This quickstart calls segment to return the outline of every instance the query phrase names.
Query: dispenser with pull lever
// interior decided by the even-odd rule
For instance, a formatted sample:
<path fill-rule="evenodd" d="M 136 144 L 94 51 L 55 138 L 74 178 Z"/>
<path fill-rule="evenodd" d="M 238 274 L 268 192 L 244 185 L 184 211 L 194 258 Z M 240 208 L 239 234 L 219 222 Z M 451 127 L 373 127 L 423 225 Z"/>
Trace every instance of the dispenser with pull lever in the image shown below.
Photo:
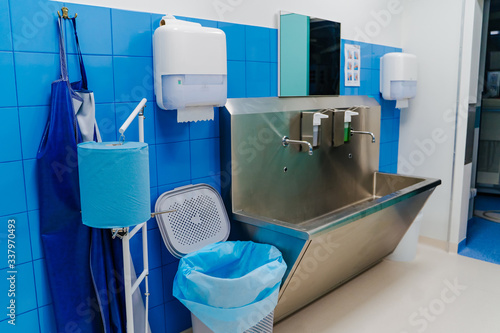
<path fill-rule="evenodd" d="M 301 127 L 301 140 L 309 142 L 313 147 L 318 147 L 321 143 L 320 141 L 321 135 L 320 136 L 321 128 L 320 130 L 322 118 L 323 119 L 329 118 L 329 116 L 321 112 L 302 112 Z"/>

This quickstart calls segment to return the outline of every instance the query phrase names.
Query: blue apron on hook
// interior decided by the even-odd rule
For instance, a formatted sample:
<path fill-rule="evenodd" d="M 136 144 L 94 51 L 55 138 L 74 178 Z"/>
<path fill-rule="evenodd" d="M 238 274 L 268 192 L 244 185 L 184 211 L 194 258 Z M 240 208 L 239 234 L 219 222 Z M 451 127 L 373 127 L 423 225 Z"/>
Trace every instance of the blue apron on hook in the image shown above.
<path fill-rule="evenodd" d="M 40 211 L 40 228 L 49 285 L 52 296 L 57 332 L 122 332 L 124 323 L 116 323 L 122 312 L 120 305 L 111 306 L 112 302 L 120 304 L 122 297 L 118 289 L 113 300 L 107 295 L 108 289 L 102 284 L 116 282 L 120 267 L 116 268 L 112 256 L 112 248 L 121 248 L 105 237 L 105 230 L 94 230 L 82 224 L 77 159 L 77 143 L 81 141 L 81 136 L 74 110 L 73 102 L 77 95 L 70 86 L 67 69 L 62 22 L 60 17 L 58 22 L 61 74 L 60 79 L 53 82 L 51 88 L 51 101 L 50 114 L 37 156 Z M 100 256 L 102 261 L 100 267 L 105 267 L 105 271 L 98 271 L 93 278 L 90 266 L 91 257 Z M 116 261 L 120 263 L 121 253 L 114 253 L 118 256 Z"/>
<path fill-rule="evenodd" d="M 76 147 L 77 141 L 80 136 L 72 103 L 72 91 L 70 87 L 67 70 L 61 18 L 58 22 L 60 35 L 59 40 L 61 75 L 60 79 L 53 82 L 51 88 L 51 103 L 49 119 L 37 154 L 40 209 L 40 229 L 46 264 L 48 279 L 53 301 L 53 306 L 58 332 L 64 332 L 70 327 L 75 327 L 84 332 L 103 332 L 103 323 L 100 313 L 93 306 L 97 301 L 88 263 L 89 259 L 90 229 L 81 223 L 80 202 Z"/>

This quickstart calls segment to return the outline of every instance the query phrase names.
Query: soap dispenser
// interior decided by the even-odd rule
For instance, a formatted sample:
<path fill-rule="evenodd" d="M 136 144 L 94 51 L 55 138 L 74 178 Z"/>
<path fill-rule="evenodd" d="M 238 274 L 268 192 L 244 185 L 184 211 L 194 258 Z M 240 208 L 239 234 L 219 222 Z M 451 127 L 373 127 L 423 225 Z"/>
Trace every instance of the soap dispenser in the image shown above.
<path fill-rule="evenodd" d="M 319 143 L 319 126 L 321 126 L 321 119 L 324 119 L 330 117 L 327 115 L 319 112 L 315 112 L 313 116 L 313 147 L 317 147 Z"/>
<path fill-rule="evenodd" d="M 359 113 L 354 111 L 348 111 L 350 110 L 344 112 L 344 142 L 348 142 L 350 141 L 351 127 L 352 116 L 356 116 L 360 114 Z"/>

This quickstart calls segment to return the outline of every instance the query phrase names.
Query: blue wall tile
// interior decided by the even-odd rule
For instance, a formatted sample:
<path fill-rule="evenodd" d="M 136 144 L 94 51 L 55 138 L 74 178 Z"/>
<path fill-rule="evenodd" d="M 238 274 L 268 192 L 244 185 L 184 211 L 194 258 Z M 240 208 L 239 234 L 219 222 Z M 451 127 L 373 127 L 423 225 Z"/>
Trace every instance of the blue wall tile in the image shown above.
<path fill-rule="evenodd" d="M 117 140 L 118 130 L 116 126 L 115 107 L 115 103 L 107 103 L 103 104 L 96 104 L 95 110 L 96 114 L 96 119 L 99 129 L 101 135 L 102 141 L 113 141 Z M 130 132 L 137 131 L 137 130 L 131 127 Z"/>
<path fill-rule="evenodd" d="M 183 142 L 165 144 L 161 144 L 157 145 L 157 161 L 158 185 L 164 185 L 188 180 L 191 178 L 190 167 L 190 146 L 189 142 L 185 141 Z"/>
<path fill-rule="evenodd" d="M 241 61 L 228 61 L 227 67 L 228 75 L 227 82 L 228 80 L 228 98 L 242 98 L 246 96 L 246 69 L 245 62 Z"/>
<path fill-rule="evenodd" d="M 112 9 L 112 25 L 113 47 L 113 52 L 115 55 L 134 56 L 152 56 L 151 19 L 151 14 L 114 9 Z"/>
<path fill-rule="evenodd" d="M 38 307 L 46 306 L 52 303 L 52 299 L 49 284 L 45 263 L 45 259 L 40 259 L 42 260 L 37 260 L 33 261 L 36 288 L 37 298 Z"/>
<path fill-rule="evenodd" d="M 278 29 L 269 29 L 270 37 L 270 61 L 274 63 L 278 63 Z"/>
<path fill-rule="evenodd" d="M 29 312 L 16 315 L 16 324 L 14 330 L 12 325 L 8 323 L 8 320 L 0 322 L 0 331 L 5 333 L 12 332 L 23 332 L 36 333 L 40 332 L 39 325 L 39 321 L 38 312 L 35 310 Z"/>
<path fill-rule="evenodd" d="M 177 300 L 173 300 L 165 304 L 165 322 L 169 323 L 167 328 L 173 332 L 181 332 L 191 327 L 191 316 L 190 311 L 186 308 Z"/>
<path fill-rule="evenodd" d="M 76 22 L 81 51 L 84 54 L 97 54 L 112 55 L 111 22 L 111 10 L 107 8 L 73 4 L 69 6 L 71 13 L 68 15 L 73 16 L 74 12 L 78 14 Z M 66 29 L 67 53 L 76 53 L 76 44 L 72 22 L 66 20 Z"/>
<path fill-rule="evenodd" d="M 385 47 L 381 45 L 373 44 L 372 47 L 372 63 L 371 68 L 374 69 L 380 69 L 380 57 L 384 55 L 385 53 Z"/>
<path fill-rule="evenodd" d="M 162 278 L 162 268 L 157 268 L 155 269 L 151 269 L 149 275 L 149 290 L 150 294 L 149 301 L 149 306 L 152 308 L 164 304 L 163 297 L 163 286 L 164 284 Z M 141 289 L 142 293 L 145 293 L 145 283 L 141 284 Z"/>
<path fill-rule="evenodd" d="M 245 26 L 246 42 L 246 61 L 252 61 L 271 62 L 270 37 L 269 28 L 260 27 L 254 26 Z"/>
<path fill-rule="evenodd" d="M 175 189 L 181 187 L 191 184 L 189 180 L 179 182 L 166 184 L 164 185 L 158 186 L 158 196 L 160 196 L 164 193 Z M 166 264 L 164 261 L 163 264 Z"/>
<path fill-rule="evenodd" d="M 26 211 L 26 204 L 25 187 L 23 173 L 23 166 L 21 161 L 14 162 L 10 162 L 0 163 L 0 187 L 3 191 L 0 191 L 0 202 L 3 202 L 0 206 L 0 216 Z"/>
<path fill-rule="evenodd" d="M 144 132 L 144 137 L 145 141 L 149 144 L 155 144 L 155 110 L 152 102 L 148 102 L 145 109 Z M 115 106 L 116 114 L 116 118 L 117 128 L 119 129 L 123 124 L 135 108 L 138 103 L 116 103 Z M 139 141 L 138 126 L 138 116 L 132 122 L 124 133 L 126 141 Z M 117 134 L 118 141 L 121 135 Z"/>
<path fill-rule="evenodd" d="M 149 145 L 149 163 L 150 171 L 149 169 L 150 175 L 150 185 L 151 187 L 155 187 L 158 185 L 157 180 L 157 171 L 156 150 L 156 145 Z"/>
<path fill-rule="evenodd" d="M 0 2 L 0 13 L 2 13 L 4 18 L 0 22 L 0 36 L 3 36 L 0 39 L 0 51 L 12 51 L 12 39 L 11 34 L 12 36 L 10 21 L 10 15 L 9 2 L 6 0 Z"/>
<path fill-rule="evenodd" d="M 149 321 L 151 332 L 158 333 L 166 333 L 166 329 L 164 315 L 164 308 L 163 303 L 162 305 L 152 308 L 149 311 Z"/>
<path fill-rule="evenodd" d="M 211 139 L 207 139 L 191 141 L 191 178 L 195 179 L 198 178 L 208 177 L 212 175 L 220 173 L 220 146 L 218 137 Z"/>
<path fill-rule="evenodd" d="M 168 250 L 165 245 L 164 247 L 163 245 L 161 254 L 162 256 L 162 264 L 164 269 L 166 264 L 167 265 L 176 262 L 178 265 L 178 259 L 173 256 Z M 188 183 L 184 184 L 182 185 L 188 185 Z M 165 272 L 164 274 L 164 280 L 165 278 Z M 162 190 L 160 193 L 163 192 Z"/>
<path fill-rule="evenodd" d="M 176 260 L 171 263 L 163 266 L 163 270 L 164 296 L 164 302 L 168 302 L 173 300 L 175 299 L 172 294 L 173 285 L 173 281 L 178 269 L 178 260 Z"/>
<path fill-rule="evenodd" d="M 366 43 L 360 43 L 361 63 L 361 68 L 364 69 L 371 69 L 372 67 L 372 44 Z"/>
<path fill-rule="evenodd" d="M 38 310 L 40 321 L 40 332 L 43 333 L 53 333 L 57 331 L 57 329 L 54 314 L 52 305 L 48 305 L 50 306 L 40 307 Z"/>
<path fill-rule="evenodd" d="M 151 212 L 155 212 L 155 208 L 156 202 L 159 196 L 158 193 L 158 188 L 156 187 L 151 187 L 150 191 L 151 205 Z M 151 218 L 148 222 L 148 230 L 158 228 L 158 226 L 155 218 Z"/>
<path fill-rule="evenodd" d="M 110 103 L 114 102 L 113 77 L 113 71 L 112 56 L 106 56 L 84 55 L 83 59 L 86 71 L 88 83 L 88 89 L 94 92 L 95 103 Z M 79 64 L 78 59 L 76 55 L 68 56 L 68 69 L 70 78 L 72 82 L 81 80 Z"/>
<path fill-rule="evenodd" d="M 37 153 L 40 143 L 49 115 L 49 106 L 42 106 L 40 107 L 20 107 L 19 110 L 20 121 L 23 158 L 28 159 L 36 158 Z"/>
<path fill-rule="evenodd" d="M 187 21 L 201 24 L 204 27 L 217 28 L 218 22 L 216 21 L 202 19 L 196 18 L 187 17 L 181 16 L 176 16 L 177 19 Z"/>
<path fill-rule="evenodd" d="M 12 27 L 14 50 L 19 51 L 44 52 L 59 52 L 57 21 L 57 10 L 61 11 L 62 3 L 49 1 L 27 0 L 21 1 L 10 1 L 10 5 L 12 21 Z"/>
<path fill-rule="evenodd" d="M 0 150 L 0 163 L 2 162 L 13 161 L 22 159 L 21 148 L 21 142 L 19 126 L 19 116 L 17 108 L 5 108 L 0 110 L 0 116 L 2 117 L 2 121 L 0 123 L 0 142 L 9 144 L 3 144 Z"/>
<path fill-rule="evenodd" d="M 28 212 L 28 217 L 30 228 L 31 248 L 33 259 L 34 260 L 40 259 L 44 258 L 41 240 L 40 229 L 39 212 L 40 211 L 37 210 Z"/>
<path fill-rule="evenodd" d="M 227 60 L 236 60 L 245 61 L 245 26 L 238 24 L 219 22 L 218 24 L 218 28 L 224 31 L 226 35 Z"/>
<path fill-rule="evenodd" d="M 31 262 L 19 265 L 16 265 L 16 291 L 15 295 L 16 301 L 16 314 L 20 314 L 37 308 L 37 304 L 35 294 L 35 286 L 33 268 L 32 262 Z M 1 304 L 9 304 L 10 300 L 7 292 L 9 289 L 9 282 L 6 277 L 8 276 L 8 269 L 0 270 L 1 277 L 0 282 L 0 286 L 5 292 L 0 293 L 0 298 Z M 17 317 L 16 323 L 21 322 L 21 318 Z M 30 332 L 29 330 L 24 332 Z"/>
<path fill-rule="evenodd" d="M 369 69 L 365 69 L 361 68 L 360 75 L 360 81 L 361 79 L 359 90 L 359 94 L 362 95 L 369 95 L 372 90 L 372 77 L 371 79 L 372 71 Z"/>
<path fill-rule="evenodd" d="M 213 187 L 220 193 L 221 191 L 221 181 L 220 174 L 215 174 L 209 177 L 208 177 L 193 179 L 192 184 L 205 184 L 209 185 Z"/>
<path fill-rule="evenodd" d="M 13 52 L 0 52 L 0 73 L 2 74 L 2 78 L 0 81 L 0 107 L 17 106 L 17 97 L 15 81 L 14 61 Z"/>
<path fill-rule="evenodd" d="M 391 143 L 381 143 L 380 146 L 380 154 L 379 165 L 381 166 L 385 166 L 391 164 L 392 148 Z"/>
<path fill-rule="evenodd" d="M 115 97 L 115 102 L 139 102 L 142 98 L 146 98 L 149 102 L 153 100 L 153 71 L 152 58 L 148 57 L 114 57 L 114 75 Z"/>
<path fill-rule="evenodd" d="M 246 97 L 269 97 L 271 94 L 271 80 L 270 76 L 271 74 L 270 63 L 256 62 L 250 62 L 246 61 Z"/>
<path fill-rule="evenodd" d="M 371 73 L 371 87 L 369 93 L 368 91 L 369 95 L 370 95 L 374 97 L 379 97 L 380 95 L 380 71 L 378 70 L 373 70 L 372 68 Z"/>
<path fill-rule="evenodd" d="M 190 123 L 190 139 L 193 140 L 208 138 L 219 137 L 219 108 L 215 107 L 214 110 L 214 121 L 199 121 Z"/>
<path fill-rule="evenodd" d="M 15 53 L 15 60 L 17 84 L 17 91 L 21 92 L 18 97 L 18 102 L 19 106 L 31 106 L 50 105 L 51 83 L 60 77 L 60 71 L 59 56 L 55 54 L 43 53 Z"/>
<path fill-rule="evenodd" d="M 270 80 L 271 88 L 270 96 L 275 97 L 279 96 L 278 95 L 278 64 L 276 63 L 271 63 L 270 66 L 271 71 L 270 75 L 271 81 Z"/>
<path fill-rule="evenodd" d="M 157 121 L 155 122 L 156 130 L 156 143 L 166 143 L 182 141 L 189 140 L 189 134 L 190 123 L 177 123 L 177 111 L 171 110 L 163 110 L 159 108 L 155 104 L 156 112 L 156 117 Z"/>
<path fill-rule="evenodd" d="M 37 160 L 35 159 L 23 160 L 25 186 L 26 190 L 27 208 L 29 210 L 35 210 L 39 208 L 38 184 L 37 165 Z"/>
<path fill-rule="evenodd" d="M 11 215 L 0 217 L 0 225 L 7 230 L 9 220 L 14 220 L 14 225 L 15 227 L 13 235 L 16 237 L 12 239 L 14 242 L 15 248 L 12 249 L 15 256 L 15 264 L 17 265 L 29 262 L 32 260 L 30 239 L 30 231 L 27 212 L 14 215 Z M 8 240 L 6 232 L 4 237 L 0 237 L 0 249 L 5 255 L 0 261 L 0 269 L 5 269 L 9 267 L 8 256 Z"/>
<path fill-rule="evenodd" d="M 380 139 L 380 143 L 384 143 L 389 142 L 393 140 L 393 134 L 392 136 L 393 128 L 393 119 L 382 119 L 381 122 L 380 132 L 381 137 Z"/>

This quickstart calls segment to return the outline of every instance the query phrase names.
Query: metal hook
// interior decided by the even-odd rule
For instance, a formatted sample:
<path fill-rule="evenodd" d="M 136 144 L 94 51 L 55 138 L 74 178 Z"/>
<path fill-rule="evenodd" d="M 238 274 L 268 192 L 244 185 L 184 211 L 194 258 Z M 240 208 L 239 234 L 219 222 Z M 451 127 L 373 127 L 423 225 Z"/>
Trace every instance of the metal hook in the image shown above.
<path fill-rule="evenodd" d="M 62 14 L 63 12 L 62 17 L 64 19 L 70 19 L 70 17 L 68 15 L 69 9 L 66 7 L 62 7 Z M 61 18 L 61 16 L 60 11 L 57 11 L 59 18 Z M 77 14 L 76 12 L 74 18 L 77 18 Z"/>

